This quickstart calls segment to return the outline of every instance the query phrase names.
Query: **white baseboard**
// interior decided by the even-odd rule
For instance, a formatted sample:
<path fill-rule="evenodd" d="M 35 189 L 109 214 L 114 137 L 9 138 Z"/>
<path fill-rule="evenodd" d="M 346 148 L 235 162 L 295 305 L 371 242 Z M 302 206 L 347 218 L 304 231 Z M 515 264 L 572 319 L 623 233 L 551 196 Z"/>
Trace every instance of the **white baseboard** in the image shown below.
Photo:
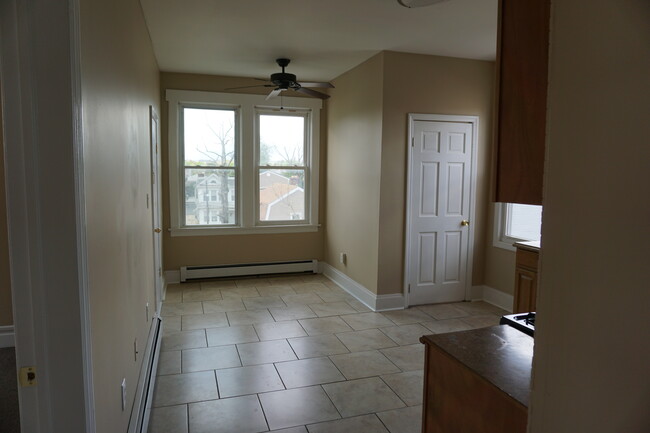
<path fill-rule="evenodd" d="M 167 270 L 169 271 L 164 271 L 164 277 L 165 285 L 170 284 L 176 284 L 180 283 L 180 270 Z"/>
<path fill-rule="evenodd" d="M 378 311 L 401 310 L 405 308 L 405 299 L 403 294 L 390 294 L 386 295 L 378 295 L 376 298 L 376 306 L 375 310 Z"/>
<path fill-rule="evenodd" d="M 15 343 L 14 326 L 0 326 L 0 348 L 4 348 L 15 347 Z"/>
<path fill-rule="evenodd" d="M 508 294 L 488 286 L 477 286 L 482 288 L 482 299 L 486 302 L 505 310 L 512 313 L 514 299 L 513 295 Z"/>
<path fill-rule="evenodd" d="M 325 262 L 320 261 L 319 264 L 321 273 L 329 278 L 347 292 L 369 308 L 374 311 L 383 311 L 400 309 L 404 309 L 404 298 L 403 294 L 377 295 L 342 272 Z"/>

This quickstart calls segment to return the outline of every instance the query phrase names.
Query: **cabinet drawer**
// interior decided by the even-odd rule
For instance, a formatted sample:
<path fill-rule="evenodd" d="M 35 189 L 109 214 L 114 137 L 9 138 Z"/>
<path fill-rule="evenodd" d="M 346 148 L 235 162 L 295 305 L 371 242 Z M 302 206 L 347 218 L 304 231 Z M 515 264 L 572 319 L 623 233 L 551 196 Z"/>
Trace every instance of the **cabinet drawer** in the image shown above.
<path fill-rule="evenodd" d="M 516 254 L 516 266 L 523 267 L 534 270 L 537 270 L 538 266 L 538 261 L 539 253 L 530 251 L 529 250 L 517 249 Z"/>

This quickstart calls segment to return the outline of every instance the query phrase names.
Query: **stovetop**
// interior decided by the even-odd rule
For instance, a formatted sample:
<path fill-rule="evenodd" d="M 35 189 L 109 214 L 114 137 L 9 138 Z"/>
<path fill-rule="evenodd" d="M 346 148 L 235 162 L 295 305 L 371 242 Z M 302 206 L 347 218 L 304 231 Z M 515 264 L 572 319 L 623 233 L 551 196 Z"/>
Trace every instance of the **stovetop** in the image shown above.
<path fill-rule="evenodd" d="M 527 335 L 534 336 L 535 326 L 535 322 L 536 312 L 530 312 L 528 313 L 523 313 L 507 315 L 502 316 L 499 324 L 506 324 L 511 326 L 527 334 Z"/>

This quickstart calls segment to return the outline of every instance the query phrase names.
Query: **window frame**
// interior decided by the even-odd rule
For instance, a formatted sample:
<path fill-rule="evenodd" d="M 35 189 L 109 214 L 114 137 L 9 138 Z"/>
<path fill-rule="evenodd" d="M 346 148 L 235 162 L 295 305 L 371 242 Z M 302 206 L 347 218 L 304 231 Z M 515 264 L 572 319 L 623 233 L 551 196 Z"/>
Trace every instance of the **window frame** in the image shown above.
<path fill-rule="evenodd" d="M 179 194 L 178 198 L 182 201 L 179 211 L 180 213 L 179 224 L 186 228 L 206 228 L 210 227 L 221 228 L 231 228 L 236 227 L 241 214 L 241 210 L 238 206 L 238 197 L 240 189 L 240 180 L 241 176 L 240 163 L 241 154 L 240 137 L 240 112 L 239 107 L 230 105 L 216 104 L 203 104 L 187 103 L 181 102 L 178 106 L 178 117 L 177 121 L 178 127 L 177 143 L 178 149 L 178 164 L 180 165 Z M 184 134 L 184 116 L 183 111 L 185 108 L 196 109 L 209 109 L 233 111 L 235 123 L 234 128 L 234 137 L 235 143 L 234 147 L 235 159 L 235 164 L 233 168 L 235 175 L 235 198 L 234 202 L 235 224 L 216 223 L 211 225 L 212 217 L 207 224 L 190 226 L 186 225 L 186 208 L 184 199 L 186 186 L 185 181 L 185 170 L 192 168 L 185 165 L 185 151 L 184 146 L 180 146 L 181 138 Z M 208 202 L 213 203 L 212 196 L 209 185 L 207 183 L 205 192 L 209 198 Z M 211 170 L 225 169 L 223 167 L 216 167 L 205 167 Z M 199 170 L 203 168 L 201 165 L 193 169 Z"/>
<path fill-rule="evenodd" d="M 531 240 L 527 239 L 524 239 L 512 237 L 506 234 L 506 229 L 508 225 L 508 221 L 513 203 L 497 202 L 499 203 L 495 203 L 494 212 L 493 241 L 493 246 L 511 251 L 517 251 L 513 243 L 520 242 L 527 242 Z"/>
<path fill-rule="evenodd" d="M 255 190 L 256 201 L 255 218 L 255 222 L 257 226 L 293 225 L 300 225 L 309 224 L 311 212 L 310 205 L 311 192 L 309 187 L 311 184 L 311 170 L 308 162 L 311 157 L 310 135 L 307 130 L 310 123 L 311 112 L 308 110 L 283 110 L 279 113 L 278 110 L 270 110 L 266 108 L 256 108 L 255 117 L 256 134 L 255 135 L 255 173 L 254 177 L 256 185 Z M 260 135 L 260 115 L 278 115 L 296 117 L 303 117 L 304 121 L 303 154 L 303 166 L 264 166 L 264 170 L 304 170 L 305 182 L 304 195 L 305 193 L 305 206 L 304 217 L 299 220 L 292 219 L 268 221 L 261 220 L 259 201 L 260 200 L 259 175 L 262 169 L 260 165 L 261 144 Z"/>
<path fill-rule="evenodd" d="M 290 97 L 275 98 L 267 101 L 265 95 L 238 94 L 168 89 L 165 94 L 168 106 L 169 195 L 170 199 L 170 225 L 169 229 L 171 236 L 201 236 L 243 234 L 314 232 L 319 230 L 318 218 L 320 113 L 322 107 L 322 100 L 313 98 Z M 220 226 L 211 225 L 195 226 L 185 226 L 184 205 L 184 161 L 181 136 L 182 130 L 181 117 L 182 107 L 236 109 L 236 142 L 235 146 L 238 159 L 236 170 L 235 203 L 236 225 Z M 285 112 L 290 115 L 296 112 L 308 113 L 305 125 L 305 177 L 309 172 L 309 184 L 305 186 L 305 220 L 294 220 L 265 222 L 259 223 L 259 180 L 255 175 L 258 165 L 258 145 L 257 112 Z"/>

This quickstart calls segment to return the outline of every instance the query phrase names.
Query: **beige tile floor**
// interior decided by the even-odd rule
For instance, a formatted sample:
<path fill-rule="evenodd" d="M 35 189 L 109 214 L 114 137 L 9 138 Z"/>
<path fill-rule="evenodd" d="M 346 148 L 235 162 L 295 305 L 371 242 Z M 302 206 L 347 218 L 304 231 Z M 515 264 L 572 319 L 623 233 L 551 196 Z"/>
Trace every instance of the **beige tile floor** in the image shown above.
<path fill-rule="evenodd" d="M 163 340 L 149 433 L 250 433 L 271 431 L 287 433 L 354 432 L 416 433 L 420 431 L 421 421 L 424 347 L 418 342 L 419 336 L 496 325 L 504 311 L 484 302 L 426 305 L 399 311 L 374 313 L 322 275 L 300 275 L 180 284 L 169 286 L 163 308 Z"/>

